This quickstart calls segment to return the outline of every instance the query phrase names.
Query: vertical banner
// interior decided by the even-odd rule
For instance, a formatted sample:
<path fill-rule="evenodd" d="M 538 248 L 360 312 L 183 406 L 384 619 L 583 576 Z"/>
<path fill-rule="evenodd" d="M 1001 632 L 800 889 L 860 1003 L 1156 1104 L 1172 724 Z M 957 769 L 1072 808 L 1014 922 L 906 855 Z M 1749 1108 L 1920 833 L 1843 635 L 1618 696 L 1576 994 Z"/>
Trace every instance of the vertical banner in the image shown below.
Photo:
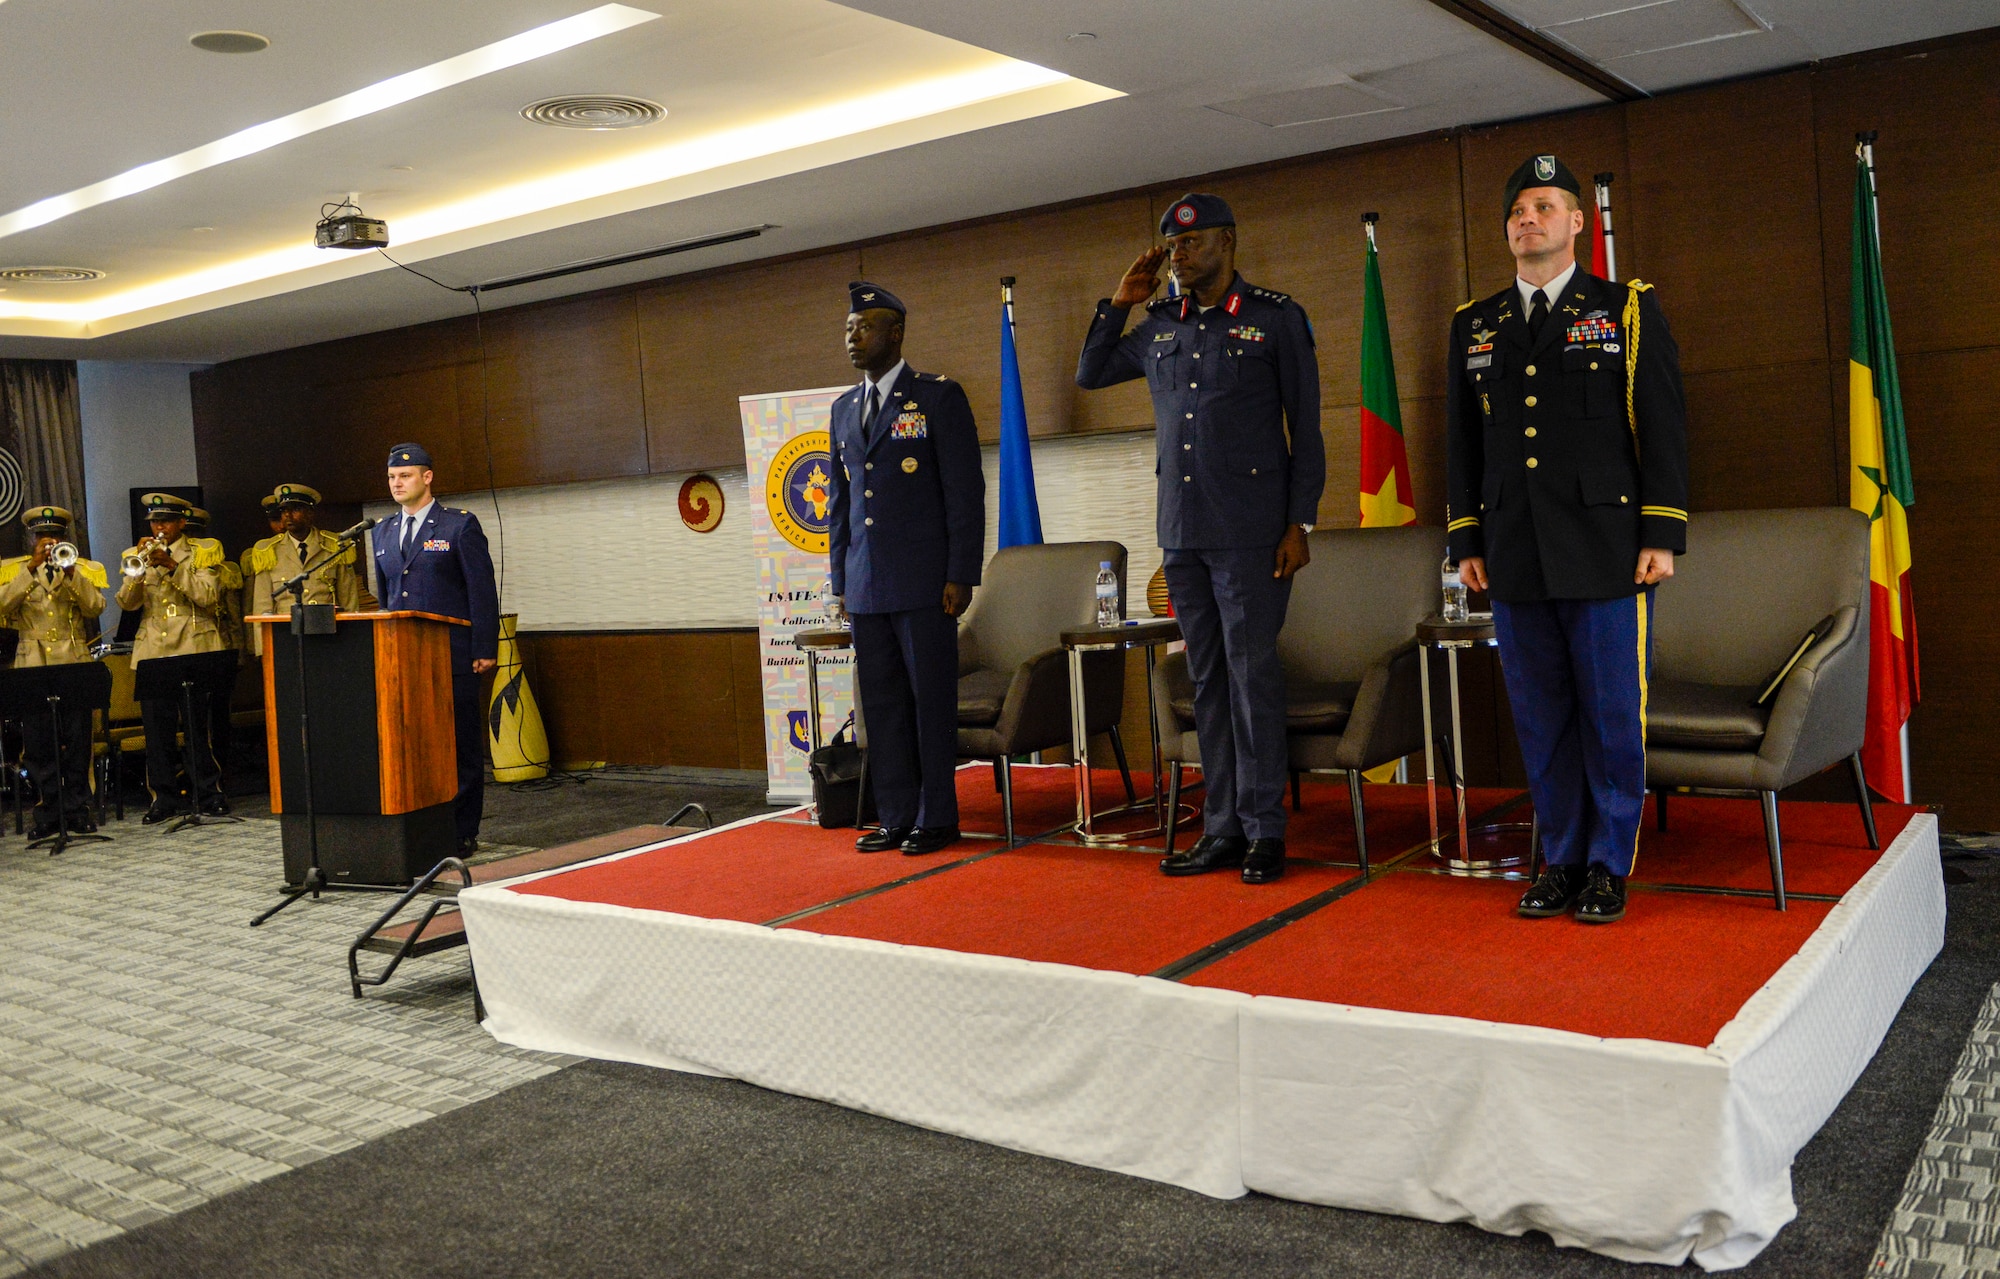
<path fill-rule="evenodd" d="M 792 642 L 795 631 L 832 625 L 820 592 L 828 577 L 828 509 L 831 470 L 830 407 L 850 387 L 844 387 L 744 396 L 739 399 L 752 504 L 753 551 L 759 566 L 760 607 L 759 621 L 769 798 L 772 802 L 808 800 L 811 793 L 808 759 L 810 749 L 806 659 Z M 853 706 L 851 652 L 823 654 L 819 663 L 823 731 L 830 738 Z"/>

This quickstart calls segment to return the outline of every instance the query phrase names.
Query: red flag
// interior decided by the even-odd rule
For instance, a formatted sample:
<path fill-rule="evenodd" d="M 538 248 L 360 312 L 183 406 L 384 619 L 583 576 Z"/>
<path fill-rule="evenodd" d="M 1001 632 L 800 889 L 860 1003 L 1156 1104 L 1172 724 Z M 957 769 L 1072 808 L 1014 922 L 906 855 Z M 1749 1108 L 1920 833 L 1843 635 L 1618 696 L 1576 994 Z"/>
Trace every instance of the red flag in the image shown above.
<path fill-rule="evenodd" d="M 1595 199 L 1591 224 L 1591 273 L 1603 279 L 1617 280 L 1611 206 L 1610 189 L 1614 174 L 1610 172 L 1602 172 L 1595 175 Z"/>

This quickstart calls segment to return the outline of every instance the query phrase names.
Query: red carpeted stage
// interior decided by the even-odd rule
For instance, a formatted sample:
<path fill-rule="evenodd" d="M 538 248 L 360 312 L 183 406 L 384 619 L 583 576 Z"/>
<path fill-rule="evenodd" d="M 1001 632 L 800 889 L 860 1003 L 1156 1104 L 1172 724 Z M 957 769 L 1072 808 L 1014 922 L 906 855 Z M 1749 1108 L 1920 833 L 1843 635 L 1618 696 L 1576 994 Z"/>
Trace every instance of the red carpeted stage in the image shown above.
<path fill-rule="evenodd" d="M 722 1074 L 1007 1146 L 1231 1196 L 1253 1189 L 1290 1198 L 1549 1235 L 1621 1258 L 1732 1267 L 1750 1260 L 1792 1216 L 1789 1162 L 1849 1088 L 1942 939 L 1944 907 L 1934 817 L 1905 808 L 1877 807 L 1886 850 L 1869 851 L 1852 805 L 1784 805 L 1790 910 L 1777 913 L 1767 897 L 1690 889 L 1768 889 L 1759 810 L 1749 801 L 1675 799 L 1670 832 L 1645 834 L 1627 920 L 1607 928 L 1515 917 L 1520 884 L 1441 875 L 1426 854 L 1422 787 L 1368 787 L 1373 880 L 1359 879 L 1344 787 L 1308 784 L 1289 839 L 1292 865 L 1279 884 L 1253 888 L 1226 874 L 1171 881 L 1156 872 L 1157 853 L 1083 848 L 1055 832 L 1012 849 L 976 837 L 932 859 L 854 853 L 851 836 L 783 814 L 550 874 L 460 894 L 491 1033 L 520 1046 Z M 1068 769 L 1016 769 L 1017 830 L 1058 832 L 1075 814 Z M 1000 828 L 989 771 L 960 773 L 967 829 Z M 1519 801 L 1511 792 L 1474 792 L 1480 811 Z"/>

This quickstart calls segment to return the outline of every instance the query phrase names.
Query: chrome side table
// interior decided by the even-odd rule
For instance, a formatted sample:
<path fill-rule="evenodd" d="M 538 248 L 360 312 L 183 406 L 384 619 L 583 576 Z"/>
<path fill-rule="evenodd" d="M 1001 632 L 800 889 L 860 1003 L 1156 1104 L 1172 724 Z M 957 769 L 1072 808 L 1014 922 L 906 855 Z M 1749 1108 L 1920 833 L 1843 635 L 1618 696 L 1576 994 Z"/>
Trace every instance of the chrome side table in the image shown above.
<path fill-rule="evenodd" d="M 1150 705 L 1158 648 L 1181 639 L 1178 623 L 1171 617 L 1129 621 L 1115 627 L 1087 627 L 1062 631 L 1060 640 L 1068 656 L 1073 756 L 1077 790 L 1077 837 L 1087 845 L 1117 844 L 1135 838 L 1166 832 L 1165 791 L 1158 720 Z M 1089 755 L 1083 675 L 1084 653 L 1141 648 L 1145 654 L 1147 711 L 1152 753 L 1152 794 L 1148 800 L 1099 813 L 1095 808 Z M 1122 832 L 1101 832 L 1095 827 L 1098 819 L 1138 812 L 1150 808 L 1153 825 Z"/>
<path fill-rule="evenodd" d="M 1465 622 L 1450 622 L 1435 614 L 1418 623 L 1415 634 L 1420 646 L 1420 685 L 1425 732 L 1425 764 L 1430 853 L 1452 874 L 1470 877 L 1522 878 L 1532 858 L 1533 826 L 1529 823 L 1500 823 L 1468 828 L 1459 672 L 1459 652 L 1475 647 L 1498 648 L 1492 615 L 1475 615 Z M 1450 737 L 1457 832 L 1456 855 L 1447 854 L 1439 831 L 1434 753 L 1435 738 L 1430 673 L 1430 649 L 1442 650 L 1446 658 L 1450 716 Z M 1531 837 L 1529 853 L 1488 858 L 1473 857 L 1470 835 L 1527 831 Z"/>

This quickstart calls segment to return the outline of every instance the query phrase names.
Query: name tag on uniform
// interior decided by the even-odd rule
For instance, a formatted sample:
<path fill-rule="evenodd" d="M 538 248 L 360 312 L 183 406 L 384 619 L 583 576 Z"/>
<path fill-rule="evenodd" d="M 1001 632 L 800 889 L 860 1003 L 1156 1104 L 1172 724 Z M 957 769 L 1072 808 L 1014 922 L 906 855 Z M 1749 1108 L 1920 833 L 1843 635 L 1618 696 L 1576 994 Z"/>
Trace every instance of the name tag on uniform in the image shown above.
<path fill-rule="evenodd" d="M 1466 369 L 1480 369 L 1489 367 L 1492 363 L 1494 356 L 1490 353 L 1468 356 L 1466 363 Z"/>
<path fill-rule="evenodd" d="M 1156 343 L 1171 341 L 1177 336 L 1172 332 L 1156 332 L 1151 340 Z"/>
<path fill-rule="evenodd" d="M 921 412 L 902 412 L 891 426 L 891 437 L 898 439 L 910 439 L 927 438 L 927 420 Z"/>
<path fill-rule="evenodd" d="M 426 551 L 448 551 L 452 548 L 449 540 L 435 539 L 422 542 L 422 549 Z"/>

